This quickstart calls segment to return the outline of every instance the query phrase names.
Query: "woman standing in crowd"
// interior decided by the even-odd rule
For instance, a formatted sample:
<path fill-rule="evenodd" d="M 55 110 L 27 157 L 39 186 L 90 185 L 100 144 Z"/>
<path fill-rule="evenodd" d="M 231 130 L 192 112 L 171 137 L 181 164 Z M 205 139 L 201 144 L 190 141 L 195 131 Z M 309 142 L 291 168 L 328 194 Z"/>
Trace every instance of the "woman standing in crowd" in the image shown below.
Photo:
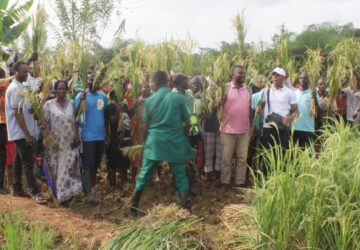
<path fill-rule="evenodd" d="M 68 90 L 68 83 L 64 80 L 59 80 L 55 82 L 54 87 L 56 94 L 56 98 L 46 102 L 44 106 L 44 111 L 47 124 L 50 130 L 51 140 L 50 144 L 46 145 L 45 154 L 45 164 L 44 169 L 47 180 L 54 196 L 60 204 L 78 195 L 82 192 L 82 184 L 80 172 L 80 157 L 78 147 L 80 143 L 80 138 L 78 129 L 75 125 L 75 111 L 73 102 L 65 97 Z"/>

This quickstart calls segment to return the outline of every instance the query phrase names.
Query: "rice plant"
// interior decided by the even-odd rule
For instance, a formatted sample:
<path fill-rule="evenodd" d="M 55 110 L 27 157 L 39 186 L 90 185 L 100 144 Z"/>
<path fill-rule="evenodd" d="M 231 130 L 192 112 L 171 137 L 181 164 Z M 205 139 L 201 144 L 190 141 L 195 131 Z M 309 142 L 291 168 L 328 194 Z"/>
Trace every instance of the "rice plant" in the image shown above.
<path fill-rule="evenodd" d="M 131 82 L 131 91 L 132 97 L 136 99 L 138 97 L 139 93 L 140 86 L 143 79 L 145 58 L 144 44 L 141 40 L 137 40 L 132 43 L 132 46 L 129 51 L 129 70 Z"/>
<path fill-rule="evenodd" d="M 246 54 L 245 41 L 247 31 L 245 14 L 245 10 L 242 10 L 241 13 L 239 11 L 233 19 L 232 22 L 233 26 L 236 31 L 237 40 L 239 49 L 239 57 L 240 59 L 244 59 L 246 58 Z"/>
<path fill-rule="evenodd" d="M 334 122 L 335 125 L 327 126 L 323 133 L 323 145 L 320 153 L 316 153 L 313 145 L 306 149 L 302 150 L 295 144 L 291 143 L 289 150 L 284 151 L 278 146 L 264 152 L 265 161 L 269 167 L 270 177 L 260 177 L 256 179 L 254 193 L 255 198 L 249 203 L 256 209 L 256 213 L 251 213 L 247 219 L 254 222 L 250 227 L 254 232 L 251 237 L 246 237 L 247 247 L 255 249 L 357 249 L 360 241 L 360 188 L 360 159 L 357 153 L 357 145 L 360 138 L 360 133 L 357 127 L 350 127 L 341 122 Z M 235 248 L 242 249 L 245 245 L 240 244 Z M 257 225 L 254 231 L 253 224 Z"/>
<path fill-rule="evenodd" d="M 187 34 L 186 38 L 184 41 L 180 41 L 180 51 L 179 55 L 180 63 L 180 71 L 190 77 L 194 76 L 195 62 L 193 52 L 196 47 L 196 41 L 192 38 L 191 38 L 190 34 Z"/>
<path fill-rule="evenodd" d="M 306 50 L 307 55 L 307 59 L 305 62 L 304 69 L 307 73 L 310 81 L 310 86 L 311 91 L 316 91 L 317 81 L 320 77 L 323 69 L 323 63 L 324 59 L 321 54 L 321 50 L 319 49 L 314 50 L 310 49 Z M 316 105 L 315 101 L 317 101 L 313 98 L 312 98 L 310 115 L 314 117 L 318 116 L 317 115 Z"/>
<path fill-rule="evenodd" d="M 207 246 L 204 241 L 200 232 L 199 221 L 196 217 L 188 215 L 187 211 L 180 210 L 173 204 L 166 207 L 159 205 L 152 210 L 143 218 L 139 222 L 135 222 L 123 230 L 121 234 L 117 236 L 100 249 L 105 250 L 114 250 L 131 249 L 136 250 L 157 249 L 161 250 L 174 249 L 207 249 Z"/>

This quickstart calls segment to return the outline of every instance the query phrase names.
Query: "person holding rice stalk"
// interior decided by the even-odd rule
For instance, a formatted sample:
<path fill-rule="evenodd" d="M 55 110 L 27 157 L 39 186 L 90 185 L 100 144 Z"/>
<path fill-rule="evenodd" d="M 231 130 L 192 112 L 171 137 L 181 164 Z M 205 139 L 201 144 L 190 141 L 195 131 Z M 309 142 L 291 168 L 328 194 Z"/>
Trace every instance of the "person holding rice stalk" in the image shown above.
<path fill-rule="evenodd" d="M 320 110 L 319 102 L 320 102 L 319 96 L 317 95 L 316 90 L 312 90 L 309 88 L 310 84 L 309 76 L 308 76 L 307 72 L 302 72 L 299 77 L 300 88 L 295 91 L 297 99 L 299 116 L 294 120 L 294 135 L 293 133 L 294 142 L 299 144 L 300 147 L 303 148 L 305 147 L 315 140 L 315 117 L 311 114 L 313 99 L 315 99 L 315 105 L 316 110 Z"/>
<path fill-rule="evenodd" d="M 156 167 L 162 162 L 168 162 L 175 179 L 175 184 L 180 193 L 181 207 L 191 210 L 190 205 L 188 202 L 189 182 L 185 172 L 185 162 L 193 158 L 192 150 L 184 130 L 183 123 L 186 123 L 186 127 L 189 127 L 189 122 L 190 114 L 186 107 L 185 101 L 185 97 L 176 93 L 171 92 L 167 86 L 168 80 L 167 74 L 163 71 L 158 71 L 152 75 L 152 82 L 154 86 L 155 93 L 147 99 L 145 103 L 143 119 L 145 124 L 145 140 L 142 167 L 136 181 L 135 190 L 131 200 L 131 207 L 130 211 L 133 216 L 137 216 L 139 213 L 138 209 L 140 200 L 144 187 L 149 181 Z"/>
<path fill-rule="evenodd" d="M 347 88 L 342 91 L 347 94 L 347 120 L 349 124 L 359 124 L 360 122 L 360 117 L 359 113 L 360 109 L 360 67 L 357 67 L 353 72 L 353 77 L 354 84 L 351 85 Z"/>
<path fill-rule="evenodd" d="M 193 149 L 197 150 L 200 137 L 200 130 L 198 121 L 197 106 L 194 97 L 191 90 L 189 90 L 188 78 L 185 74 L 181 73 L 172 74 L 171 81 L 174 85 L 172 92 L 177 93 L 184 96 L 187 110 L 191 114 L 190 119 L 190 125 L 188 138 L 191 146 Z M 195 187 L 195 181 L 196 173 L 195 164 L 194 164 L 196 160 L 194 155 L 194 157 L 191 161 L 187 162 L 186 171 L 189 180 L 190 188 L 190 193 L 193 195 L 199 195 L 200 191 Z M 175 190 L 176 193 L 179 190 Z"/>
<path fill-rule="evenodd" d="M 88 73 L 87 78 L 88 91 L 79 93 L 75 98 L 76 116 L 78 116 L 81 110 L 80 109 L 81 105 L 86 104 L 84 113 L 85 117 L 83 126 L 82 128 L 81 137 L 83 144 L 83 163 L 82 176 L 84 192 L 91 203 L 99 203 L 99 199 L 92 194 L 92 189 L 96 182 L 97 170 L 101 162 L 101 159 L 105 144 L 109 134 L 105 112 L 108 104 L 105 94 L 99 91 L 100 87 L 99 85 L 103 78 L 103 74 L 102 73 L 98 79 L 95 79 L 95 73 Z"/>
<path fill-rule="evenodd" d="M 48 184 L 52 190 L 53 196 L 61 204 L 82 193 L 83 189 L 82 186 L 80 170 L 80 156 L 78 147 L 80 144 L 80 137 L 78 129 L 75 125 L 75 110 L 73 101 L 66 98 L 66 94 L 68 90 L 68 83 L 64 80 L 57 80 L 54 85 L 54 87 L 56 94 L 56 98 L 46 102 L 43 106 L 46 122 L 49 127 L 52 140 L 51 144 L 45 145 L 45 158 L 44 171 Z"/>
<path fill-rule="evenodd" d="M 290 128 L 291 122 L 298 116 L 298 106 L 295 92 L 291 89 L 284 85 L 286 78 L 286 73 L 284 69 L 277 67 L 271 73 L 272 84 L 270 88 L 265 88 L 262 101 L 257 110 L 258 113 L 264 111 L 264 119 L 262 141 L 263 146 L 268 149 L 275 145 L 275 143 L 281 146 L 284 150 L 288 148 L 291 134 Z M 265 166 L 264 171 L 264 175 L 266 176 L 268 172 L 268 166 Z"/>
<path fill-rule="evenodd" d="M 7 89 L 5 97 L 5 107 L 7 130 L 10 141 L 15 141 L 16 147 L 16 154 L 13 166 L 13 195 L 24 197 L 28 195 L 23 191 L 22 184 L 22 170 L 24 169 L 25 173 L 25 177 L 33 199 L 39 204 L 43 204 L 47 203 L 46 199 L 43 197 L 37 184 L 35 178 L 33 171 L 34 163 L 33 154 L 33 150 L 35 131 L 35 120 L 31 105 L 24 97 L 24 91 L 28 91 L 24 85 L 27 79 L 29 70 L 27 63 L 19 61 L 12 66 L 15 71 L 15 77 Z"/>
<path fill-rule="evenodd" d="M 232 81 L 227 84 L 225 96 L 222 101 L 223 109 L 223 116 L 220 123 L 220 127 L 222 150 L 221 182 L 221 192 L 226 192 L 230 185 L 232 160 L 235 152 L 237 161 L 235 184 L 238 186 L 244 187 L 246 182 L 247 162 L 248 149 L 251 129 L 251 100 L 252 92 L 250 88 L 245 85 L 246 71 L 245 66 L 237 65 L 232 68 Z"/>

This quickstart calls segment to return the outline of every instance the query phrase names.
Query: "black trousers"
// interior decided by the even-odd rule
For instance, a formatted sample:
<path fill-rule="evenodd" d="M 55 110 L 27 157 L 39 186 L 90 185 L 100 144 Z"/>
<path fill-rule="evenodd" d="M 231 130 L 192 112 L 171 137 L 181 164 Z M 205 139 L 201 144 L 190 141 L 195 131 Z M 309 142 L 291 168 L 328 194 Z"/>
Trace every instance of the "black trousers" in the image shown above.
<path fill-rule="evenodd" d="M 6 124 L 0 124 L 0 188 L 3 188 L 4 186 L 4 178 L 6 163 L 6 140 L 7 136 L 6 131 Z"/>
<path fill-rule="evenodd" d="M 93 141 L 83 142 L 83 163 L 84 169 L 90 172 L 91 178 L 91 183 L 92 187 L 95 186 L 96 182 L 96 178 L 99 166 L 100 166 L 102 155 L 104 148 L 105 144 L 103 140 L 99 141 Z"/>
<path fill-rule="evenodd" d="M 13 191 L 18 192 L 22 190 L 22 171 L 24 168 L 25 178 L 28 186 L 32 195 L 37 195 L 40 191 L 36 182 L 35 176 L 33 170 L 34 165 L 33 152 L 33 148 L 31 145 L 27 145 L 25 139 L 21 139 L 19 140 L 15 140 L 16 148 L 16 153 L 15 160 L 13 166 Z"/>
<path fill-rule="evenodd" d="M 301 148 L 305 148 L 306 146 L 310 145 L 310 143 L 315 141 L 315 133 L 302 131 L 294 131 L 293 137 L 294 143 L 298 143 Z"/>
<path fill-rule="evenodd" d="M 274 128 L 263 128 L 262 143 L 262 144 L 266 149 L 270 149 L 272 147 L 276 144 L 281 146 L 284 154 L 285 150 L 289 148 L 289 144 L 291 132 L 290 129 L 278 130 Z M 265 164 L 264 171 L 264 175 L 267 176 L 269 168 L 271 167 Z"/>

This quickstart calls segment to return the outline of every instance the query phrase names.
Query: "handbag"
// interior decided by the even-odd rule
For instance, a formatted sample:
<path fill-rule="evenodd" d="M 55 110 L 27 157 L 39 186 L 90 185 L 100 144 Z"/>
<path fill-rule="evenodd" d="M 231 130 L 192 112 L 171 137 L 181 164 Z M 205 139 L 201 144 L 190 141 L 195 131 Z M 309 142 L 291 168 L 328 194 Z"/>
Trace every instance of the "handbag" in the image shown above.
<path fill-rule="evenodd" d="M 268 114 L 265 120 L 266 123 L 270 123 L 269 125 L 276 128 L 280 130 L 283 130 L 287 128 L 287 126 L 283 123 L 283 119 L 284 117 L 277 113 L 273 112 L 270 115 L 270 87 L 267 91 L 267 98 L 268 110 Z"/>

